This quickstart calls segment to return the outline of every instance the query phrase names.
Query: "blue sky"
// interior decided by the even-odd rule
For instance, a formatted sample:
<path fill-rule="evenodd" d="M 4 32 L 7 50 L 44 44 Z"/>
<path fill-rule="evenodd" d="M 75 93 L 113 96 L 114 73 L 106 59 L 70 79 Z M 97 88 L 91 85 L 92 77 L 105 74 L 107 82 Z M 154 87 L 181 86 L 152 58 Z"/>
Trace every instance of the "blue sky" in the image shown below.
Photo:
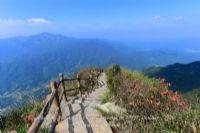
<path fill-rule="evenodd" d="M 196 38 L 200 37 L 200 1 L 196 0 L 0 0 L 0 38 L 15 36 L 35 34 L 42 32 L 48 32 L 62 34 L 69 36 L 79 37 L 96 38 L 118 39 L 131 40 L 162 40 L 186 38 Z"/>

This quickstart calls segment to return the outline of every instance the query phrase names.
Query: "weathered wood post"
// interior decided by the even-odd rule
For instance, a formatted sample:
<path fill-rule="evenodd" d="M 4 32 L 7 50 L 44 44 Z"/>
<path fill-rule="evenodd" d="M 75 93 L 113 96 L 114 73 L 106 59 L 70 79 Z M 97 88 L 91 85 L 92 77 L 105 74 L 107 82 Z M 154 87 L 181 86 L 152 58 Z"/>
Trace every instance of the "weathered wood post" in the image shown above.
<path fill-rule="evenodd" d="M 64 80 L 64 76 L 61 72 L 59 75 L 59 79 L 61 84 L 60 84 L 63 91 L 65 101 L 67 101 L 66 89 L 65 86 Z M 61 97 L 61 99 L 62 99 L 62 98 Z"/>
<path fill-rule="evenodd" d="M 77 84 L 79 92 L 79 93 L 81 96 L 82 98 L 82 92 L 80 84 L 80 77 L 78 72 L 76 76 L 77 80 Z"/>
<path fill-rule="evenodd" d="M 50 133 L 54 133 L 55 132 L 55 128 L 58 122 L 59 112 L 59 108 L 57 108 L 55 112 L 55 114 L 52 120 L 51 125 L 49 132 Z"/>
<path fill-rule="evenodd" d="M 59 108 L 59 114 L 62 116 L 60 105 L 58 91 L 58 87 L 56 81 L 52 81 L 50 84 L 50 85 L 52 92 L 55 91 L 55 96 L 52 104 L 54 105 L 52 106 L 56 106 L 54 107 Z"/>
<path fill-rule="evenodd" d="M 97 73 L 97 86 L 100 86 L 99 78 L 101 74 L 101 72 L 99 70 Z"/>

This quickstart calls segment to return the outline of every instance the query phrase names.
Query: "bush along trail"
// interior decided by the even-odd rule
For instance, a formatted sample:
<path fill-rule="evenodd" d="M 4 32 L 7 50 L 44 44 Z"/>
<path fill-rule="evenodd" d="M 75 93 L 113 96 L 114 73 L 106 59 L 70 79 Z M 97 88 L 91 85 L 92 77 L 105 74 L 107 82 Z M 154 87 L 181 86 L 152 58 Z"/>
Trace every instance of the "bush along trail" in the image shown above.
<path fill-rule="evenodd" d="M 149 78 L 140 73 L 124 69 L 117 65 L 114 65 L 108 69 L 106 73 L 107 79 L 107 84 L 109 91 L 106 92 L 103 97 L 102 100 L 105 104 L 112 103 L 116 106 L 120 107 L 123 111 L 116 113 L 112 111 L 108 111 L 103 108 L 99 108 L 100 112 L 105 116 L 107 116 L 107 120 L 112 127 L 113 131 L 118 132 L 174 132 L 194 132 L 192 133 L 200 132 L 200 102 L 192 102 L 182 97 L 182 95 L 176 92 L 169 90 L 170 83 L 166 83 L 164 79 L 155 79 Z"/>

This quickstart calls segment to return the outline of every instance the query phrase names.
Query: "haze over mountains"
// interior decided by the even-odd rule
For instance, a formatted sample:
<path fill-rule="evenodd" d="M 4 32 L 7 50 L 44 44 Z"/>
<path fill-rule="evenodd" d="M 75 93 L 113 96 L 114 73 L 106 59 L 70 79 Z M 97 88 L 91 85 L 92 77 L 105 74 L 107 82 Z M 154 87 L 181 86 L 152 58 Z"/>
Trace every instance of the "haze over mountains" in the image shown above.
<path fill-rule="evenodd" d="M 82 68 L 91 66 L 102 67 L 106 67 L 112 64 L 120 64 L 120 65 L 131 69 L 142 70 L 151 66 L 163 66 L 179 62 L 180 63 L 186 63 L 198 60 L 200 60 L 200 54 L 195 44 L 189 45 L 184 41 L 175 42 L 177 46 L 181 45 L 183 47 L 178 51 L 165 44 L 160 47 L 157 44 L 136 42 L 132 43 L 128 42 L 122 42 L 97 39 L 81 39 L 46 33 L 24 37 L 9 38 L 0 40 L 0 108 L 17 105 L 21 102 L 23 96 L 23 101 L 35 96 L 39 97 L 48 91 L 48 89 L 43 89 L 50 80 L 57 77 L 58 73 L 62 72 L 66 74 L 70 74 Z M 184 46 L 180 44 L 184 42 Z"/>

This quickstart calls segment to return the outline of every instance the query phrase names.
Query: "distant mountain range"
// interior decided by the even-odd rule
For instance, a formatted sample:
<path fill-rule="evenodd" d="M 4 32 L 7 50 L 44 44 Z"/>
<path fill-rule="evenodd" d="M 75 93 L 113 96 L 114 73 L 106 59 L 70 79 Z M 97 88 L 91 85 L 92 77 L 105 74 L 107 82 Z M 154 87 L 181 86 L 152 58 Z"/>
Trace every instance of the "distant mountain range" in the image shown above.
<path fill-rule="evenodd" d="M 200 61 L 196 62 L 195 62 L 187 64 L 180 64 L 178 63 L 164 67 L 152 67 L 145 70 L 143 72 L 150 77 L 161 78 L 167 79 L 166 80 L 166 81 L 171 83 L 172 85 L 172 89 L 183 92 L 192 91 L 190 90 L 200 88 Z"/>
<path fill-rule="evenodd" d="M 184 63 L 200 60 L 200 53 L 155 49 L 147 49 L 144 47 L 140 47 L 141 43 L 126 44 L 121 42 L 96 39 L 81 39 L 46 33 L 42 33 L 40 34 L 31 36 L 0 39 L 0 105 L 0 109 L 14 105 L 18 105 L 22 101 L 27 101 L 31 98 L 37 98 L 48 92 L 48 89 L 43 89 L 50 80 L 57 77 L 58 73 L 62 72 L 68 75 L 82 68 L 91 66 L 104 68 L 112 64 L 119 64 L 124 67 L 131 69 L 142 70 L 151 66 L 163 66 L 177 62 Z"/>

